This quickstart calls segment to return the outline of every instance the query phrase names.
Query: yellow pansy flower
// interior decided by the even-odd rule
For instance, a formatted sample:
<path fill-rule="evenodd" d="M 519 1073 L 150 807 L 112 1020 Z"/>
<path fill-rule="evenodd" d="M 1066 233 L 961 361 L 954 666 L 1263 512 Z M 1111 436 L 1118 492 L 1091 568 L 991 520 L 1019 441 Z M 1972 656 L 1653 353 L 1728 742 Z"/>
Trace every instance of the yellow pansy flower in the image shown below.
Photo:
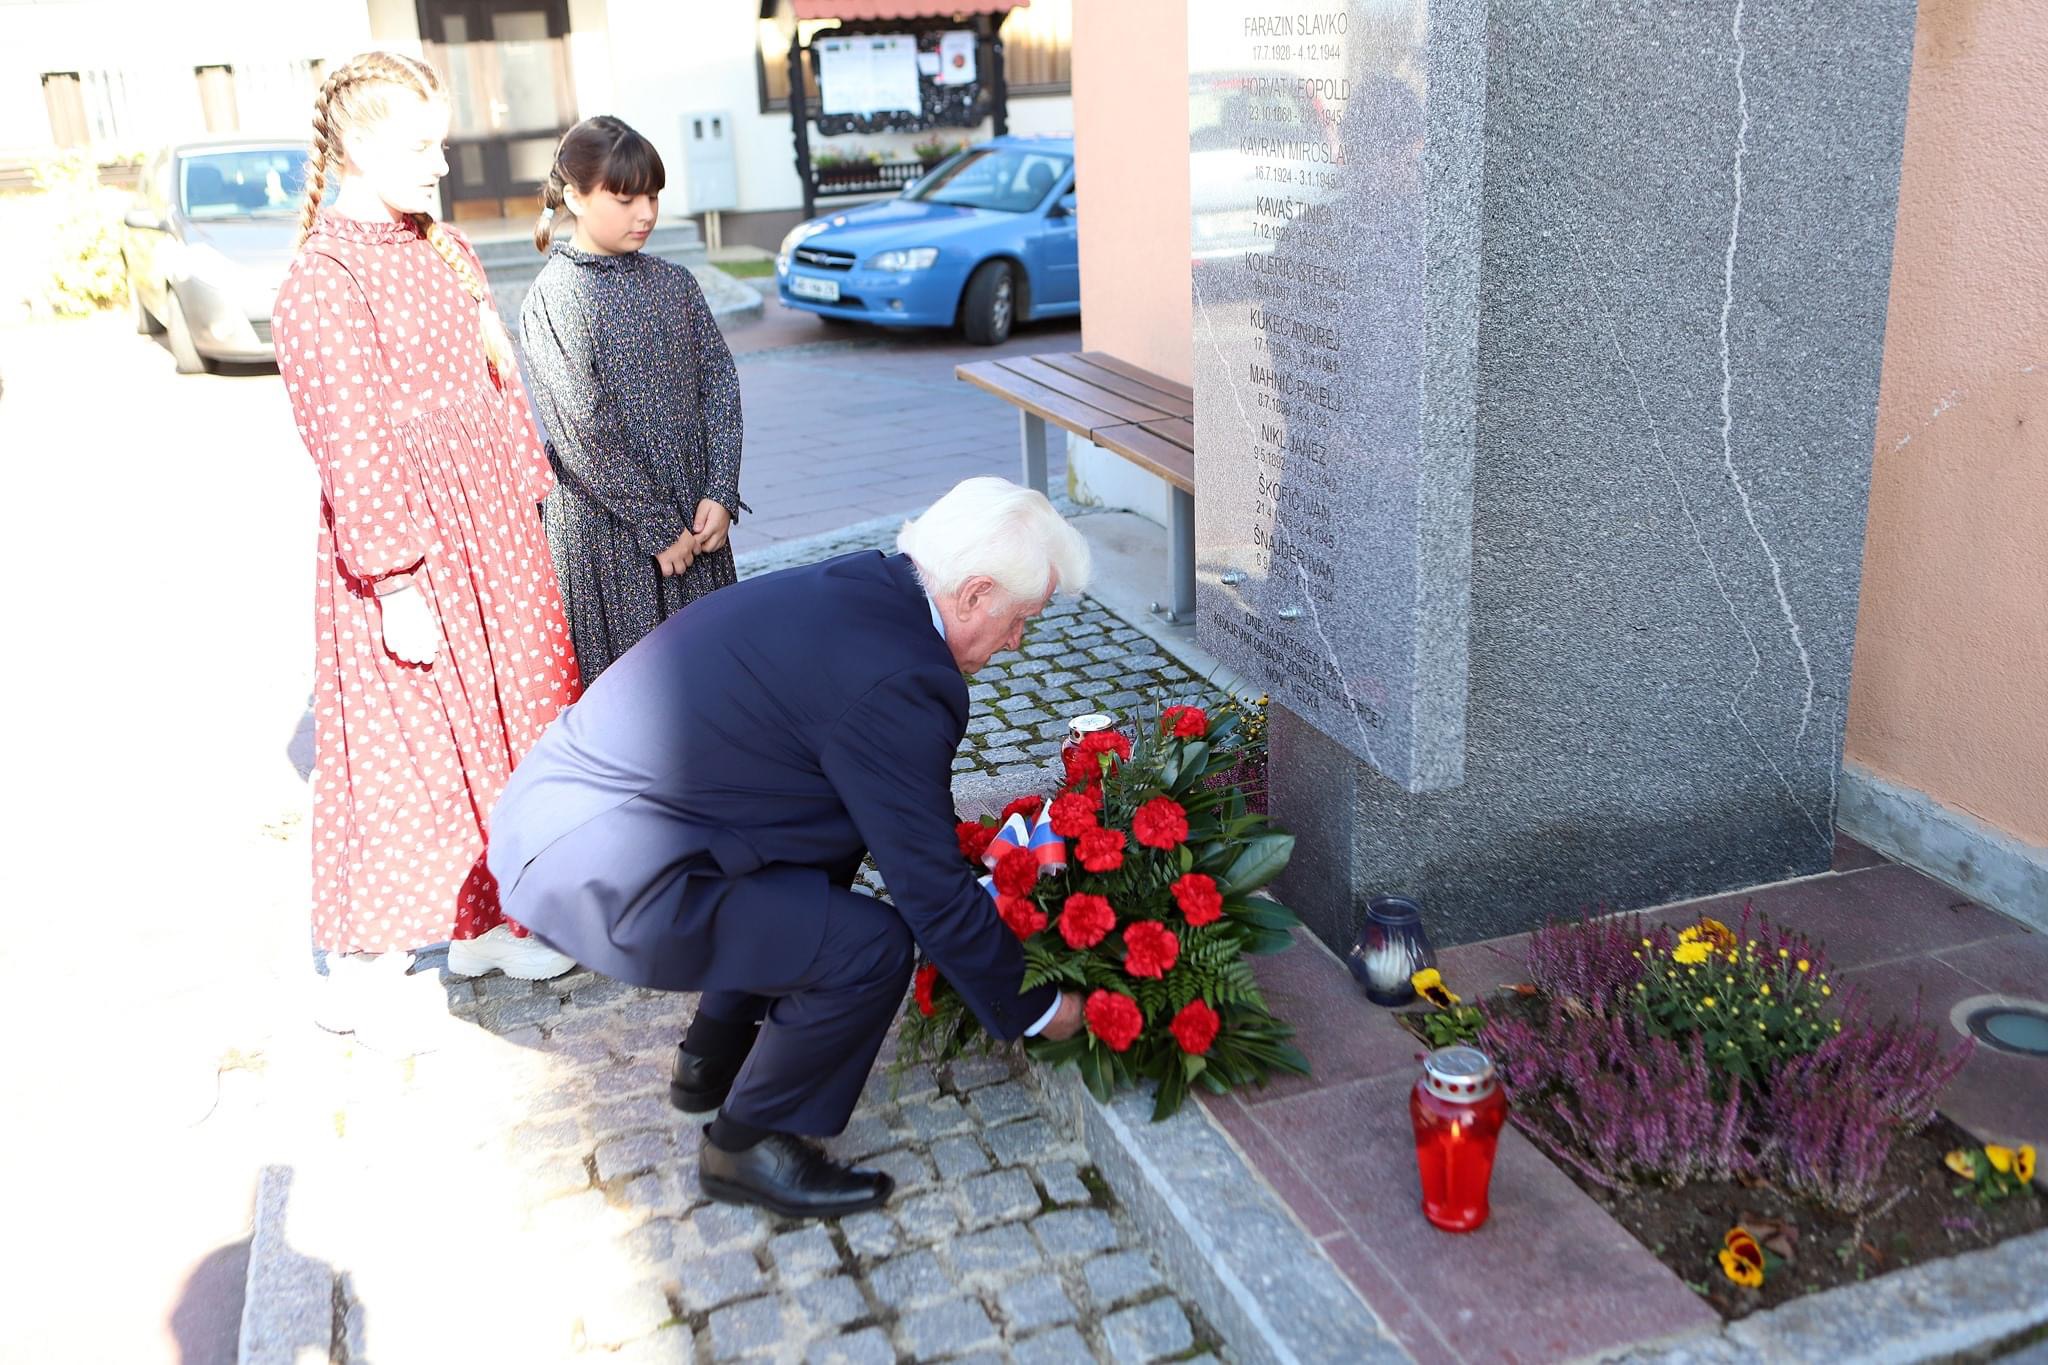
<path fill-rule="evenodd" d="M 1742 1287 L 1755 1288 L 1763 1284 L 1764 1274 L 1761 1262 L 1753 1262 L 1738 1255 L 1733 1250 L 1723 1249 L 1718 1256 L 1720 1267 L 1728 1280 Z"/>
<path fill-rule="evenodd" d="M 2029 1181 L 2033 1179 L 2036 1167 L 2036 1153 L 2033 1145 L 2021 1145 L 2014 1154 L 2013 1174 L 2023 1181 Z"/>
<path fill-rule="evenodd" d="M 1951 1171 L 1965 1179 L 1974 1179 L 1977 1173 L 1977 1152 L 1964 1149 L 1955 1149 L 1947 1153 L 1944 1158 L 1944 1163 Z"/>
<path fill-rule="evenodd" d="M 1448 1009 L 1460 1003 L 1460 997 L 1448 989 L 1443 983 L 1439 970 L 1433 967 L 1424 969 L 1413 974 L 1410 981 L 1417 993 L 1439 1009 Z"/>
<path fill-rule="evenodd" d="M 1983 1149 L 1985 1155 L 1994 1169 L 2001 1173 L 2009 1173 L 2012 1169 L 2015 1154 L 2012 1149 L 2000 1145 L 1987 1144 Z"/>

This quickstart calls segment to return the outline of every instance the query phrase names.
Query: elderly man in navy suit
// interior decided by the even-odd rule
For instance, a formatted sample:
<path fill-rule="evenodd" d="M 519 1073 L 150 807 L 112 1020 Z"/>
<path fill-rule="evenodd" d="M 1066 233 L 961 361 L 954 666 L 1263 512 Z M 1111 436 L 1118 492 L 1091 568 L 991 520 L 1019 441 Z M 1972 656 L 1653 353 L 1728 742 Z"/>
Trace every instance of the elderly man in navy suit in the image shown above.
<path fill-rule="evenodd" d="M 795 1217 L 840 1215 L 882 1205 L 894 1188 L 888 1175 L 835 1162 L 805 1138 L 842 1132 L 903 996 L 919 946 L 995 1037 L 1071 1037 L 1082 1024 L 1079 997 L 1046 986 L 1023 992 L 1022 950 L 957 852 L 950 769 L 969 716 L 966 676 L 1019 641 L 1056 591 L 1081 592 L 1088 576 L 1088 548 L 1042 495 L 990 477 L 964 481 L 901 530 L 898 555 L 863 552 L 750 580 L 701 599 L 636 644 L 554 723 L 511 778 L 491 817 L 489 857 L 508 914 L 578 961 L 621 980 L 659 989 L 704 993 L 678 1054 L 671 1098 L 685 1112 L 716 1115 L 702 1137 L 699 1176 L 706 1194 Z M 864 853 L 874 857 L 894 904 L 849 889 Z"/>

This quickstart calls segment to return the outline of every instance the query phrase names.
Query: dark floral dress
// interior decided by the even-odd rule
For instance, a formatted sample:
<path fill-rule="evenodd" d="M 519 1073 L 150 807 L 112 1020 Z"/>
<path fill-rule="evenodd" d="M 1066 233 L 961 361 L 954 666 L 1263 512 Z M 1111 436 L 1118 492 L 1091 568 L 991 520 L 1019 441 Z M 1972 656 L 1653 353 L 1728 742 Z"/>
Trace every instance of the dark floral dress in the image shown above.
<path fill-rule="evenodd" d="M 644 634 L 695 599 L 737 580 L 731 546 L 698 557 L 684 575 L 664 578 L 654 559 L 692 525 L 699 500 L 713 498 L 738 518 L 742 433 L 741 400 L 736 368 L 698 284 L 687 268 L 647 254 L 591 255 L 559 241 L 523 303 L 520 323 L 530 380 L 558 480 L 543 506 L 543 519 L 582 676 L 586 686 Z"/>

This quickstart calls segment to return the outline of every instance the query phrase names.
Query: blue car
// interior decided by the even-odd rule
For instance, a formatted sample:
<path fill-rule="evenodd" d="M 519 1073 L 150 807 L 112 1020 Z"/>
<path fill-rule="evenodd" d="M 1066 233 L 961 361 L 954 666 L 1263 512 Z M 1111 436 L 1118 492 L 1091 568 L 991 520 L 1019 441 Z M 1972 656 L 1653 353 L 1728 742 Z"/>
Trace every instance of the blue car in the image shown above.
<path fill-rule="evenodd" d="M 897 197 L 806 221 L 785 237 L 775 260 L 781 302 L 829 318 L 894 326 L 960 327 L 969 342 L 991 346 L 1007 339 L 1016 321 L 1075 315 L 1080 308 L 1072 139 L 1006 136 L 970 147 L 943 162 Z"/>

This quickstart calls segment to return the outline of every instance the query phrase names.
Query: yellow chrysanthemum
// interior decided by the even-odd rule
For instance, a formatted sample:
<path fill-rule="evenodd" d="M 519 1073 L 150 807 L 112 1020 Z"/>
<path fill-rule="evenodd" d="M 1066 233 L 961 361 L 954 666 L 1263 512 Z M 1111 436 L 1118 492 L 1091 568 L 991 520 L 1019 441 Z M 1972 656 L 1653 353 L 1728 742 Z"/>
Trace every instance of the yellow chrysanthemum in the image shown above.
<path fill-rule="evenodd" d="M 1829 997 L 1833 994 L 1830 986 L 1822 985 L 1820 993 L 1823 997 Z"/>
<path fill-rule="evenodd" d="M 1707 996 L 1702 998 L 1701 1004 L 1705 1008 L 1714 1008 L 1717 1002 L 1714 996 Z"/>
<path fill-rule="evenodd" d="M 1699 937 L 1713 945 L 1717 950 L 1732 951 L 1736 946 L 1736 940 L 1732 931 L 1722 922 L 1711 917 L 1702 917 L 1694 927 Z"/>
<path fill-rule="evenodd" d="M 2013 1167 L 2015 1153 L 2011 1148 L 1987 1143 L 1983 1149 L 1985 1156 L 1995 1170 L 2001 1173 L 2010 1173 Z"/>
<path fill-rule="evenodd" d="M 1796 969 L 1803 974 L 1810 970 L 1811 964 L 1808 959 L 1802 958 L 1796 962 Z"/>
<path fill-rule="evenodd" d="M 1697 924 L 1681 930 L 1678 940 L 1683 943 L 1697 941 L 1702 937 L 1702 930 Z"/>
<path fill-rule="evenodd" d="M 1778 956 L 1782 959 L 1790 959 L 1790 954 L 1788 949 L 1781 947 L 1778 951 Z"/>
<path fill-rule="evenodd" d="M 1759 988 L 1760 995 L 1767 996 L 1771 995 L 1771 987 L 1767 984 L 1762 984 Z"/>
<path fill-rule="evenodd" d="M 1682 965 L 1695 965 L 1708 960 L 1713 952 L 1708 945 L 1698 942 L 1681 943 L 1672 952 L 1673 959 Z"/>
<path fill-rule="evenodd" d="M 2033 1145 L 2023 1145 L 2017 1149 L 2014 1160 L 2013 1173 L 2024 1182 L 2033 1180 L 2036 1167 L 2036 1153 Z"/>
<path fill-rule="evenodd" d="M 1977 1152 L 1964 1149 L 1955 1149 L 1947 1153 L 1944 1158 L 1944 1163 L 1948 1169 L 1964 1179 L 1974 1179 L 1977 1172 Z"/>

